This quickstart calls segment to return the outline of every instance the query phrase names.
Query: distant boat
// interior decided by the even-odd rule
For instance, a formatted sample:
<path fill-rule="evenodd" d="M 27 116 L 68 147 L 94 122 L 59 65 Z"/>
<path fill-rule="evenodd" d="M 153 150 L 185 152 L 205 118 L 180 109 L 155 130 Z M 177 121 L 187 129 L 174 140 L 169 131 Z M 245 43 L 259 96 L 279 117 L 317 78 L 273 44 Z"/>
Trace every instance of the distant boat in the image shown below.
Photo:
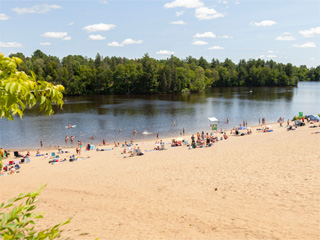
<path fill-rule="evenodd" d="M 76 126 L 77 125 L 73 125 L 69 126 L 65 126 L 65 128 L 75 128 Z"/>

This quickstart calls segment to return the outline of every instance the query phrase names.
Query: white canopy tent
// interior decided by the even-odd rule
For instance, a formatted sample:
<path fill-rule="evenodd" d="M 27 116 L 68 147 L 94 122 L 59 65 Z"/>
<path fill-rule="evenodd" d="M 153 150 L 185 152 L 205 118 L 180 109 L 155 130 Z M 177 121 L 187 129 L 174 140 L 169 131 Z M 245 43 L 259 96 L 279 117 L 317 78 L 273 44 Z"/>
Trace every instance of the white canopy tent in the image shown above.
<path fill-rule="evenodd" d="M 210 120 L 208 121 L 214 122 L 218 122 L 218 119 L 214 117 L 208 118 Z"/>

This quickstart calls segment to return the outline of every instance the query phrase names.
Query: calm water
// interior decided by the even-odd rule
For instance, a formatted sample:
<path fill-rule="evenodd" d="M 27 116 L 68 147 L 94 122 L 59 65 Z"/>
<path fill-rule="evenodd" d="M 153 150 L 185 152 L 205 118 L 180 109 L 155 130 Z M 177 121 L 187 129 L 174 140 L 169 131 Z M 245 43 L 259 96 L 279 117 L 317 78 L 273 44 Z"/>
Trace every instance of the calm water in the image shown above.
<path fill-rule="evenodd" d="M 259 117 L 265 117 L 268 122 L 275 122 L 280 116 L 286 119 L 290 118 L 302 111 L 306 114 L 320 114 L 320 83 L 310 82 L 312 83 L 300 83 L 298 88 L 250 88 L 234 88 L 222 88 L 208 89 L 205 93 L 199 94 L 164 95 L 122 96 L 100 96 L 78 97 L 67 97 L 62 110 L 56 110 L 56 114 L 50 117 L 39 115 L 36 108 L 26 111 L 23 120 L 16 118 L 14 122 L 0 119 L 0 147 L 7 148 L 38 148 L 39 140 L 43 139 L 45 147 L 63 145 L 65 136 L 76 135 L 75 142 L 82 140 L 84 144 L 88 142 L 99 144 L 104 139 L 109 143 L 116 141 L 135 139 L 154 139 L 158 132 L 160 137 L 176 136 L 185 128 L 187 135 L 202 130 L 208 130 L 209 126 L 208 117 L 217 117 L 220 121 L 217 128 L 231 128 L 238 125 L 244 120 L 248 120 L 248 125 L 258 124 Z M 77 127 L 72 129 L 65 129 L 69 122 Z M 134 128 L 138 133 L 134 138 L 132 134 Z M 141 133 L 146 130 L 153 134 L 147 135 Z M 225 123 L 229 116 L 230 124 Z M 93 135 L 95 140 L 90 140 Z M 121 127 L 122 132 L 118 132 Z"/>

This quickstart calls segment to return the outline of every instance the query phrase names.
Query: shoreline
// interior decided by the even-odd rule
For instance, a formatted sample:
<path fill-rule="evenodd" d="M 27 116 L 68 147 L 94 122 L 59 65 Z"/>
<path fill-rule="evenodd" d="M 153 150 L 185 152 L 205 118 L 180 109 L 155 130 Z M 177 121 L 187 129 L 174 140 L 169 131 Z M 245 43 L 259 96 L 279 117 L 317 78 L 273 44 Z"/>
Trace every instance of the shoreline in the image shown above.
<path fill-rule="evenodd" d="M 40 152 L 46 151 L 44 152 L 57 150 L 59 146 L 64 150 L 75 149 L 78 145 L 77 146 L 77 141 L 74 141 L 74 145 L 70 146 L 72 144 L 68 142 L 69 146 L 64 146 L 60 145 L 50 147 L 37 148 L 30 147 L 32 148 L 15 148 L 5 149 L 10 151 L 10 153 L 13 153 L 14 151 L 25 152 L 29 151 L 33 152 L 38 150 L 39 148 Z M 177 138 L 186 137 L 191 138 L 192 134 L 196 135 L 197 131 L 196 133 L 181 135 L 173 135 L 168 137 L 160 138 L 159 136 L 159 140 L 166 140 L 170 139 L 170 141 Z M 274 126 L 280 123 L 276 122 L 273 122 L 271 123 L 267 123 L 259 125 L 251 125 L 247 127 L 251 128 L 253 133 L 255 133 L 255 129 L 266 125 Z M 136 144 L 140 144 L 138 143 L 157 141 L 156 134 L 157 133 L 152 133 L 152 135 L 155 135 L 154 139 L 146 139 L 144 140 L 140 139 L 136 139 L 138 140 L 133 142 Z M 100 144 L 96 145 L 97 144 L 92 144 L 98 147 L 102 147 L 102 146 L 114 148 L 114 143 L 108 143 L 105 145 L 102 144 L 102 140 L 101 138 Z M 231 136 L 235 136 L 229 134 L 232 129 L 223 129 L 223 131 L 227 132 L 228 137 Z M 220 131 L 213 132 L 212 130 L 206 130 L 205 133 L 209 132 L 210 133 L 212 132 L 216 134 L 220 134 Z M 84 142 L 83 140 L 83 145 L 82 149 L 91 141 Z M 119 140 L 120 144 L 124 143 L 124 141 L 130 142 L 130 139 L 126 139 L 128 140 L 120 141 Z M 290 120 L 290 124 L 294 123 Z M 199 130 L 199 132 L 200 132 L 204 130 Z M 283 123 L 286 125 L 286 122 Z M 92 140 L 95 141 L 97 140 Z"/>

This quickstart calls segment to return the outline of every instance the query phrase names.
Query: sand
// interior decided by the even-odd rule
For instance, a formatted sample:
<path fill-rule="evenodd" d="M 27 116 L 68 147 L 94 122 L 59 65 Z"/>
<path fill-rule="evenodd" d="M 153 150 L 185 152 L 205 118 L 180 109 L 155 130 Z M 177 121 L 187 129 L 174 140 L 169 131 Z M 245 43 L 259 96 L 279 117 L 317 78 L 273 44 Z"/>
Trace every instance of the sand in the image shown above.
<path fill-rule="evenodd" d="M 168 150 L 148 152 L 144 155 L 131 158 L 123 158 L 121 147 L 105 152 L 90 151 L 82 153 L 82 156 L 91 156 L 87 159 L 75 162 L 66 162 L 53 165 L 48 164 L 48 160 L 43 157 L 31 157 L 31 163 L 22 165 L 21 173 L 0 177 L 0 203 L 20 193 L 36 190 L 41 184 L 48 184 L 41 193 L 37 211 L 45 213 L 45 219 L 40 222 L 40 227 L 51 226 L 72 217 L 71 223 L 64 227 L 63 239 L 202 239 L 320 239 L 320 134 L 311 134 L 320 128 L 299 127 L 296 131 L 288 131 L 274 123 L 274 133 L 258 133 L 254 130 L 252 135 L 240 137 L 231 137 L 227 140 L 216 143 L 213 147 L 189 150 L 185 146 L 172 148 L 167 145 Z M 138 144 L 143 151 L 154 148 L 154 140 Z M 186 139 L 190 142 L 189 135 Z"/>

